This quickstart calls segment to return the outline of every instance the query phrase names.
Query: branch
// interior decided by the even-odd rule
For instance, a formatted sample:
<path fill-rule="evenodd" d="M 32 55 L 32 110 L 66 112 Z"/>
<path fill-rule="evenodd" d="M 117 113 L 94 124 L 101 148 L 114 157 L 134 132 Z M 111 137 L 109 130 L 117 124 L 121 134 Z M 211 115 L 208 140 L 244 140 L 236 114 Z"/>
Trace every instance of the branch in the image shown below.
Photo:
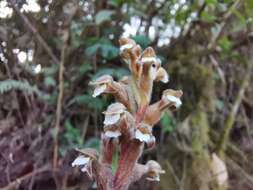
<path fill-rule="evenodd" d="M 62 111 L 62 104 L 64 89 L 64 80 L 63 76 L 64 70 L 65 54 L 66 54 L 67 41 L 69 37 L 69 32 L 67 29 L 63 31 L 63 47 L 61 53 L 61 60 L 60 65 L 58 79 L 59 77 L 59 86 L 58 84 L 59 93 L 57 101 L 56 117 L 55 128 L 55 134 L 56 132 L 55 139 L 54 148 L 53 163 L 53 167 L 56 168 L 57 166 L 58 156 L 58 152 L 59 146 L 58 142 L 60 127 L 60 122 Z"/>
<path fill-rule="evenodd" d="M 16 12 L 21 18 L 25 24 L 26 24 L 28 28 L 33 34 L 38 41 L 42 46 L 47 53 L 52 59 L 55 63 L 59 64 L 60 62 L 57 57 L 56 57 L 51 49 L 45 41 L 41 36 L 38 31 L 31 23 L 28 19 L 19 9 L 15 3 L 14 0 L 10 0 L 11 5 Z"/>
<path fill-rule="evenodd" d="M 248 86 L 251 73 L 251 70 L 252 66 L 251 66 L 248 68 L 248 72 L 247 72 L 243 81 L 241 87 L 234 103 L 231 111 L 225 123 L 224 129 L 219 142 L 217 149 L 219 156 L 223 156 L 225 149 L 226 151 L 226 146 L 229 139 L 229 135 L 234 123 L 235 119 L 237 113 L 242 100 L 244 96 L 245 91 Z M 251 65 L 251 63 L 249 64 Z"/>
<path fill-rule="evenodd" d="M 21 183 L 21 182 L 28 179 L 33 176 L 43 172 L 51 170 L 48 166 L 44 166 L 46 167 L 43 167 L 34 171 L 23 176 L 10 183 L 6 186 L 2 188 L 0 188 L 0 190 L 10 190 L 15 189 L 16 185 L 22 184 Z"/>

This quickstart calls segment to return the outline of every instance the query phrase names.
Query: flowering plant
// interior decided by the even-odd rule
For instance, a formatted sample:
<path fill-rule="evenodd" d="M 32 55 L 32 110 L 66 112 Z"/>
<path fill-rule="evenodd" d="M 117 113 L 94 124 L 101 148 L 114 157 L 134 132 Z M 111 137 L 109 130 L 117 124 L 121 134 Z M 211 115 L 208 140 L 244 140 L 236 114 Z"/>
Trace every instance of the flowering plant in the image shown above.
<path fill-rule="evenodd" d="M 134 40 L 127 38 L 122 38 L 119 40 L 120 48 L 120 56 L 128 65 L 132 75 L 124 77 L 118 82 L 114 81 L 110 75 L 105 75 L 98 78 L 89 84 L 95 87 L 93 95 L 95 97 L 104 93 L 113 95 L 117 102 L 110 105 L 103 113 L 105 115 L 104 124 L 104 131 L 101 136 L 101 151 L 99 154 L 96 150 L 88 148 L 79 150 L 80 154 L 73 162 L 71 166 L 79 166 L 82 172 L 86 172 L 88 176 L 96 181 L 98 189 L 105 190 L 113 189 L 114 190 L 126 190 L 132 182 L 138 181 L 144 175 L 148 181 L 159 181 L 159 175 L 165 172 L 156 161 L 150 160 L 144 165 L 137 162 L 143 151 L 145 142 L 149 148 L 154 146 L 156 140 L 152 133 L 153 126 L 159 121 L 163 113 L 168 108 L 175 109 L 182 105 L 180 98 L 183 94 L 181 90 L 176 90 L 168 89 L 164 91 L 160 100 L 153 104 L 149 105 L 152 93 L 153 83 L 157 81 L 161 81 L 166 83 L 170 80 L 165 69 L 161 67 L 161 62 L 157 57 L 152 47 L 148 47 L 143 52 L 141 48 Z M 113 155 L 117 145 L 119 146 L 119 155 L 118 166 L 114 175 L 111 167 Z"/>

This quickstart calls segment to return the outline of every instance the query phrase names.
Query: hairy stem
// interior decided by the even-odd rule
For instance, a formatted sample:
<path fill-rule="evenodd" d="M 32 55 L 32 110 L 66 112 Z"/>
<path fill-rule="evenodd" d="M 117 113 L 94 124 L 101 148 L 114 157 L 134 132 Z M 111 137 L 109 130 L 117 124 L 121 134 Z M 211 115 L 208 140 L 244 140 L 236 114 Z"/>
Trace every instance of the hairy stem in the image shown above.
<path fill-rule="evenodd" d="M 128 189 L 129 185 L 131 184 L 134 170 L 136 164 L 142 152 L 143 148 L 143 144 L 137 141 L 131 141 L 125 138 L 121 145 L 121 152 L 118 167 L 115 175 L 114 182 L 114 190 L 124 190 Z"/>

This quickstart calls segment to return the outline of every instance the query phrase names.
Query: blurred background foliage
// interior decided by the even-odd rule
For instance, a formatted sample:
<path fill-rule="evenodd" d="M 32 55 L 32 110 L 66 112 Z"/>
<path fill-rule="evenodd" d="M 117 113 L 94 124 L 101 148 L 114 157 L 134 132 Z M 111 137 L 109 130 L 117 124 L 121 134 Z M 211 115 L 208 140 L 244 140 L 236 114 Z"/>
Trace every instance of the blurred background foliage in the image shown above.
<path fill-rule="evenodd" d="M 125 64 L 120 60 L 118 41 L 120 36 L 131 37 L 144 48 L 153 46 L 170 76 L 170 84 L 155 84 L 152 102 L 158 100 L 165 88 L 183 89 L 183 106 L 176 112 L 166 112 L 161 121 L 153 130 L 157 139 L 157 147 L 152 150 L 146 150 L 140 161 L 144 163 L 148 159 L 158 160 L 166 171 L 159 184 L 142 181 L 132 185 L 131 189 L 178 189 L 182 190 L 213 189 L 253 189 L 253 143 L 253 102 L 252 74 L 253 56 L 252 52 L 253 32 L 253 0 L 247 0 L 78 0 L 16 0 L 0 0 L 0 172 L 0 187 L 7 189 L 97 189 L 86 176 L 71 168 L 70 164 L 76 154 L 73 148 L 92 147 L 98 149 L 103 117 L 101 113 L 112 101 L 112 96 L 92 97 L 92 90 L 87 83 L 104 74 L 109 74 L 118 80 L 129 73 Z M 210 164 L 214 151 L 226 164 L 229 175 L 226 187 L 221 187 L 212 183 L 215 177 L 210 174 Z M 59 143 L 59 152 L 58 167 L 52 170 L 53 151 L 55 144 L 55 137 Z M 61 114 L 56 114 L 57 107 L 61 108 Z M 60 128 L 58 132 L 56 125 L 58 119 Z M 64 94 L 59 102 L 60 93 Z M 61 73 L 64 78 L 59 80 Z M 21 183 L 15 183 L 18 178 Z"/>

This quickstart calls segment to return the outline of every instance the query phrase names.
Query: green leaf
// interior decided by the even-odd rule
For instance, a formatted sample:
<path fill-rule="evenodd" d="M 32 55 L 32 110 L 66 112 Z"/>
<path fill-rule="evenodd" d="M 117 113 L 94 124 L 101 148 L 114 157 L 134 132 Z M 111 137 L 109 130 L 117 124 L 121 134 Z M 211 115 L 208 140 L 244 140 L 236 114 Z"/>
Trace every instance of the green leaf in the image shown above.
<path fill-rule="evenodd" d="M 101 111 L 105 105 L 105 103 L 102 99 L 98 98 L 95 98 L 90 95 L 86 94 L 82 95 L 75 96 L 72 100 L 68 103 L 68 107 L 69 106 L 73 104 L 76 103 L 80 105 L 86 104 L 89 108 L 94 109 L 98 109 L 96 110 Z"/>
<path fill-rule="evenodd" d="M 87 48 L 86 49 L 85 51 L 86 55 L 90 56 L 95 55 L 98 50 L 100 46 L 99 44 L 94 44 L 96 45 L 93 45 Z"/>
<path fill-rule="evenodd" d="M 111 164 L 113 174 L 115 174 L 116 170 L 118 166 L 119 155 L 119 151 L 115 150 L 117 151 L 114 151 L 112 161 L 112 166 Z"/>
<path fill-rule="evenodd" d="M 137 35 L 132 38 L 137 42 L 135 43 L 140 44 L 143 49 L 144 49 L 149 46 L 151 42 L 149 38 L 144 35 Z"/>
<path fill-rule="evenodd" d="M 91 148 L 93 148 L 96 149 L 99 153 L 100 149 L 100 139 L 95 137 L 88 139 L 85 143 L 84 147 Z"/>
<path fill-rule="evenodd" d="M 47 76 L 44 80 L 45 85 L 49 87 L 50 86 L 56 86 L 56 82 L 54 78 L 49 76 L 48 78 Z"/>
<path fill-rule="evenodd" d="M 209 5 L 213 5 L 217 4 L 217 0 L 205 0 L 206 4 Z"/>
<path fill-rule="evenodd" d="M 130 74 L 128 70 L 124 68 L 103 68 L 99 70 L 98 70 L 96 74 L 92 77 L 92 81 L 93 80 L 99 77 L 99 76 L 106 75 L 110 75 L 117 78 L 117 79 L 121 79 L 122 77 Z"/>
<path fill-rule="evenodd" d="M 65 129 L 64 132 L 61 136 L 61 140 L 60 153 L 63 157 L 64 156 L 68 150 L 73 149 L 77 147 L 82 147 L 83 145 L 83 138 L 82 140 L 81 134 L 79 129 L 74 127 L 74 125 L 72 123 L 70 118 L 69 118 L 65 121 L 64 126 Z"/>
<path fill-rule="evenodd" d="M 98 12 L 95 17 L 95 21 L 97 25 L 98 25 L 104 22 L 105 21 L 106 21 L 110 20 L 112 15 L 114 12 L 115 11 L 107 10 L 102 10 Z"/>
<path fill-rule="evenodd" d="M 87 47 L 85 51 L 86 55 L 90 56 L 95 55 L 99 50 L 101 53 L 102 57 L 109 60 L 114 58 L 118 56 L 119 52 L 119 51 L 118 47 L 114 46 L 108 39 L 100 38 L 102 39 L 94 39 L 88 43 L 92 44 L 88 47 Z"/>
<path fill-rule="evenodd" d="M 162 126 L 162 131 L 165 133 L 169 133 L 173 131 L 174 131 L 175 127 L 176 129 L 175 121 L 172 120 L 167 113 L 164 113 L 164 114 L 161 119 L 160 121 Z"/>
<path fill-rule="evenodd" d="M 92 66 L 90 64 L 86 63 L 82 64 L 79 68 L 79 70 L 80 74 L 84 74 L 92 69 Z"/>
<path fill-rule="evenodd" d="M 231 50 L 232 44 L 232 43 L 228 38 L 227 36 L 223 36 L 220 40 L 219 38 L 218 44 L 222 49 L 225 53 L 227 53 Z"/>
<path fill-rule="evenodd" d="M 201 15 L 201 19 L 206 22 L 214 22 L 216 20 L 216 16 L 209 13 L 205 11 L 203 11 Z"/>

